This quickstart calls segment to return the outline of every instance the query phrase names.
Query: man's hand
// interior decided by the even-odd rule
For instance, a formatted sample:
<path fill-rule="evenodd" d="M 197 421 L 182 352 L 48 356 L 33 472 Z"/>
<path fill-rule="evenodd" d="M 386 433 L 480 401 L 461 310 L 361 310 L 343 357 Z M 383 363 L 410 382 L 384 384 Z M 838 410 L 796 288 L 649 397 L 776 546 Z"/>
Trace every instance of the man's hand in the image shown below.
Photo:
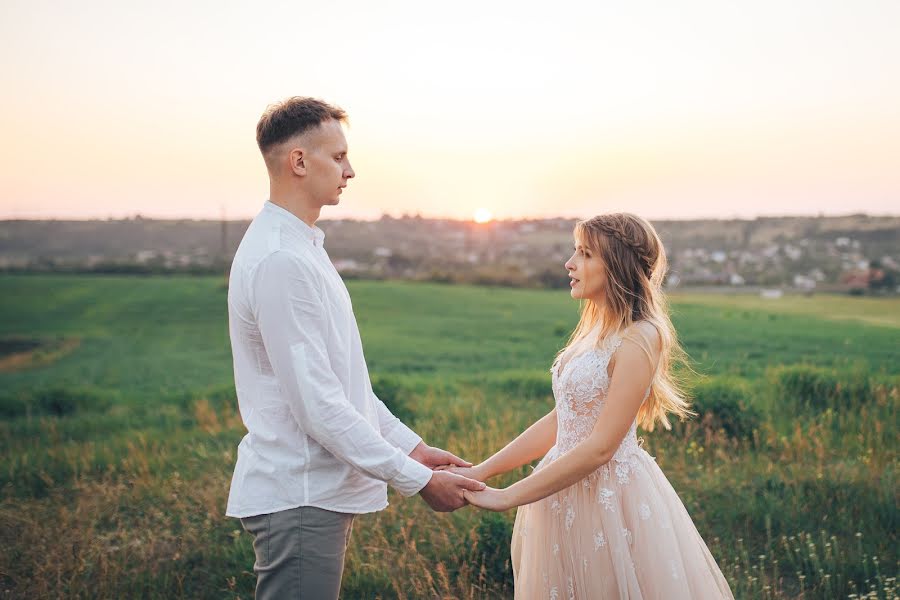
<path fill-rule="evenodd" d="M 476 481 L 445 471 L 435 471 L 429 482 L 419 493 L 429 506 L 437 512 L 451 512 L 465 505 L 464 492 L 482 491 L 486 487 L 484 483 Z"/>
<path fill-rule="evenodd" d="M 413 459 L 425 466 L 431 469 L 443 466 L 471 467 L 472 463 L 467 462 L 451 453 L 442 449 L 429 446 L 422 441 L 408 455 Z"/>

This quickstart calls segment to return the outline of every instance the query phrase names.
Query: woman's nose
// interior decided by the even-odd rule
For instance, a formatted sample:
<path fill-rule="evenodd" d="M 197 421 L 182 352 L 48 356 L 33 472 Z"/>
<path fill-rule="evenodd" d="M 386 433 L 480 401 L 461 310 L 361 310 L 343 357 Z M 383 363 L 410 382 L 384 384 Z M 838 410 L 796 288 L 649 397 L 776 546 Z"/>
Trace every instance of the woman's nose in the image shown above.
<path fill-rule="evenodd" d="M 568 271 L 574 271 L 575 267 L 570 258 L 566 262 L 564 266 Z"/>

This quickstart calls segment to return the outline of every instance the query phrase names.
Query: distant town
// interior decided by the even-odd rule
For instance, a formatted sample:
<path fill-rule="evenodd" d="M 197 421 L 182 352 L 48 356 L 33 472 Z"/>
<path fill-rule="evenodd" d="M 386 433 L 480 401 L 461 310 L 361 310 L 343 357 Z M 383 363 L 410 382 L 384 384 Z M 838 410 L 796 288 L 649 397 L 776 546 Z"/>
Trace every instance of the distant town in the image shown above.
<path fill-rule="evenodd" d="M 849 215 L 840 217 L 776 217 L 745 220 L 671 220 L 654 222 L 666 246 L 671 268 L 666 282 L 669 287 L 713 286 L 724 289 L 755 288 L 811 293 L 816 291 L 897 294 L 900 276 L 900 216 Z M 407 216 L 399 218 L 386 216 L 377 221 L 323 220 L 319 224 L 326 234 L 325 245 L 335 265 L 345 278 L 398 279 L 527 287 L 564 287 L 568 282 L 563 262 L 571 254 L 573 219 L 542 219 L 478 223 Z M 84 221 L 0 220 L 0 272 L 80 272 L 145 274 L 162 273 L 225 273 L 249 221 L 156 220 L 137 216 L 129 219 Z"/>

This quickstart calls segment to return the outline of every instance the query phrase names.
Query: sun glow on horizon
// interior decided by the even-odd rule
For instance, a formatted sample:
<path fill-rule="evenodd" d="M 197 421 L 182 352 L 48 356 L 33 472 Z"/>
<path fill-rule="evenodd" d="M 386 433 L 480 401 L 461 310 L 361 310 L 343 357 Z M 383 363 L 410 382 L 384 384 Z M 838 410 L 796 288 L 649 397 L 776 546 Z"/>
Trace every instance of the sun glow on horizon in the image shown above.
<path fill-rule="evenodd" d="M 481 224 L 486 223 L 492 220 L 493 216 L 491 212 L 485 208 L 478 208 L 475 212 L 473 218 L 474 221 Z"/>
<path fill-rule="evenodd" d="M 465 220 L 482 228 L 496 220 L 527 218 L 584 218 L 601 211 L 627 210 L 649 218 L 750 218 L 791 214 L 896 214 L 900 190 L 900 78 L 900 2 L 888 0 L 725 3 L 712 0 L 636 3 L 574 3 L 549 13 L 543 3 L 481 3 L 478 18 L 440 5 L 403 0 L 390 6 L 351 0 L 341 20 L 341 43 L 335 46 L 332 7 L 326 3 L 304 4 L 302 24 L 283 16 L 296 14 L 296 2 L 224 3 L 211 12 L 204 4 L 161 0 L 150 9 L 129 2 L 11 2 L 0 21 L 0 69 L 10 93 L 0 98 L 0 219 L 99 219 L 131 216 L 177 219 L 253 218 L 270 187 L 255 140 L 255 125 L 265 106 L 292 95 L 313 95 L 346 109 L 351 123 L 346 133 L 357 177 L 324 218 L 378 219 L 381 214 Z M 308 61 L 296 69 L 296 36 L 300 30 L 306 47 L 332 47 L 329 61 Z M 48 149 L 67 158 L 48 167 Z"/>

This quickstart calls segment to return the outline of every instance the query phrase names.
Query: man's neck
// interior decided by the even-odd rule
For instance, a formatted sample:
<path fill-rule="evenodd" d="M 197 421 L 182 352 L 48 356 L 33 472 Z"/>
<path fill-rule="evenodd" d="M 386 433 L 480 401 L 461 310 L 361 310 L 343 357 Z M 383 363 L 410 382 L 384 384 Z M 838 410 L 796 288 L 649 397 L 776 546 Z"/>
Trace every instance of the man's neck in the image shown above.
<path fill-rule="evenodd" d="M 293 214 L 309 226 L 313 227 L 320 216 L 321 210 L 321 206 L 312 206 L 303 198 L 280 193 L 271 186 L 269 200 L 273 203 Z"/>

